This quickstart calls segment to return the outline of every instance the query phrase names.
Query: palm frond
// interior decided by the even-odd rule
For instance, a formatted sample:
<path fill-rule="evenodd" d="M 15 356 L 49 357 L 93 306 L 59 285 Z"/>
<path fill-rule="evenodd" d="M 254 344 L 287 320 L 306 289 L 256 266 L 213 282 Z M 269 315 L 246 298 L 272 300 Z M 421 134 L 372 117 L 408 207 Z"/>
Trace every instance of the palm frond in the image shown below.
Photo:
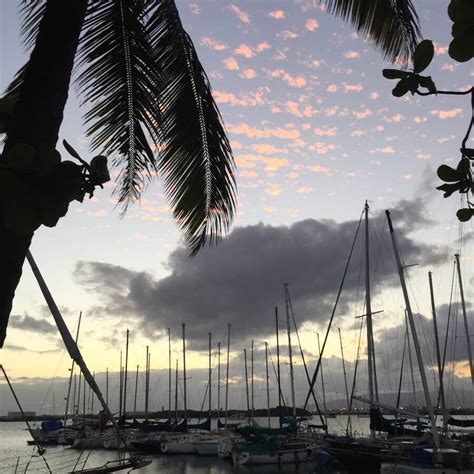
<path fill-rule="evenodd" d="M 22 18 L 21 35 L 23 38 L 23 43 L 26 49 L 30 49 L 34 46 L 39 29 L 39 25 L 46 9 L 46 1 L 42 0 L 23 0 L 20 10 L 20 15 Z"/>
<path fill-rule="evenodd" d="M 153 149 L 150 143 L 156 143 L 158 139 L 159 106 L 156 93 L 158 86 L 158 71 L 144 27 L 141 21 L 145 10 L 144 2 L 140 0 L 101 0 L 90 3 L 85 22 L 78 55 L 79 59 L 78 65 L 81 70 L 76 83 L 86 102 L 94 104 L 84 117 L 89 126 L 86 134 L 92 137 L 92 149 L 100 148 L 104 154 L 116 154 L 113 163 L 121 169 L 118 179 L 118 189 L 119 201 L 125 210 L 130 202 L 139 198 L 147 180 L 157 168 Z"/>
<path fill-rule="evenodd" d="M 210 83 L 200 62 L 191 39 L 182 26 L 174 0 L 161 0 L 154 4 L 146 21 L 147 31 L 154 49 L 156 62 L 160 67 L 161 88 L 159 98 L 162 119 L 161 126 L 159 172 L 164 181 L 166 194 L 172 206 L 174 215 L 194 254 L 208 241 L 212 243 L 228 230 L 235 211 L 235 198 L 236 188 L 234 176 L 235 166 L 230 145 L 226 135 L 221 116 L 212 95 Z"/>
<path fill-rule="evenodd" d="M 327 11 L 349 22 L 365 37 L 369 37 L 382 52 L 383 56 L 392 62 L 399 61 L 406 63 L 410 58 L 421 36 L 417 15 L 411 0 L 326 0 L 322 2 L 327 6 Z"/>

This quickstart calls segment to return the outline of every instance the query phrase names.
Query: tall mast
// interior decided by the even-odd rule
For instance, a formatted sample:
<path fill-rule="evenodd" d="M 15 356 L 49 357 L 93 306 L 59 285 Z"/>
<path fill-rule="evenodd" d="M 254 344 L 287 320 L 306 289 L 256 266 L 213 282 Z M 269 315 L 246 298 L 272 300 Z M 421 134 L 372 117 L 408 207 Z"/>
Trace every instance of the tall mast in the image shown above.
<path fill-rule="evenodd" d="M 76 406 L 76 402 L 77 384 L 77 376 L 78 375 L 74 374 L 74 378 L 73 395 L 73 407 L 72 405 L 73 410 L 72 415 L 77 415 Z"/>
<path fill-rule="evenodd" d="M 179 362 L 177 358 L 176 360 L 176 364 L 175 383 L 175 422 L 177 425 L 178 421 L 178 377 L 179 379 L 178 364 Z"/>
<path fill-rule="evenodd" d="M 269 380 L 268 359 L 268 344 L 269 343 L 265 342 L 265 354 L 266 374 L 266 385 L 267 405 L 267 410 L 268 428 L 272 427 L 271 426 L 270 417 L 270 407 L 269 386 Z"/>
<path fill-rule="evenodd" d="M 251 344 L 251 411 L 252 423 L 254 420 L 254 342 L 252 339 Z"/>
<path fill-rule="evenodd" d="M 325 393 L 324 379 L 323 374 L 323 369 L 322 362 L 321 360 L 320 368 L 321 378 L 322 388 L 323 404 L 323 408 L 325 415 L 327 415 L 327 411 Z M 320 345 L 320 342 L 319 333 L 317 333 L 318 350 L 320 359 L 322 357 Z"/>
<path fill-rule="evenodd" d="M 79 371 L 78 380 L 78 385 L 77 400 L 77 404 L 75 412 L 75 413 L 78 417 L 80 412 L 81 394 L 81 387 L 82 373 L 83 372 Z"/>
<path fill-rule="evenodd" d="M 209 375 L 208 384 L 209 388 L 208 392 L 209 410 L 209 419 L 212 420 L 212 399 L 211 395 L 212 377 L 212 370 L 211 349 L 211 340 L 212 336 L 210 332 L 208 333 L 209 337 L 209 344 L 208 353 L 209 365 L 208 369 Z"/>
<path fill-rule="evenodd" d="M 352 427 L 351 416 L 350 401 L 347 380 L 347 375 L 345 365 L 345 361 L 344 356 L 342 339 L 340 327 L 338 329 L 340 344 L 342 363 L 343 372 L 345 388 L 346 397 L 348 412 L 348 427 L 349 433 L 346 433 L 349 435 L 353 434 L 352 433 Z"/>
<path fill-rule="evenodd" d="M 290 378 L 292 401 L 292 414 L 295 421 L 296 419 L 296 401 L 295 396 L 294 375 L 292 353 L 291 337 L 290 318 L 289 312 L 288 289 L 288 283 L 284 283 L 285 293 L 286 315 L 288 343 L 289 364 L 290 370 Z"/>
<path fill-rule="evenodd" d="M 230 338 L 231 324 L 228 324 L 228 329 L 227 346 L 227 350 L 226 371 L 226 380 L 225 401 L 225 426 L 227 429 L 228 408 L 228 393 L 229 371 L 229 367 L 230 345 Z"/>
<path fill-rule="evenodd" d="M 458 276 L 461 301 L 462 306 L 463 314 L 464 325 L 467 343 L 467 348 L 471 377 L 471 381 L 474 386 L 474 372 L 472 354 L 470 340 L 470 336 L 467 319 L 466 307 L 465 303 L 461 273 L 460 263 L 459 259 L 460 255 L 459 254 L 455 254 L 457 270 Z"/>
<path fill-rule="evenodd" d="M 409 337 L 408 338 L 407 342 L 408 348 L 408 354 L 410 370 L 411 379 L 412 385 L 413 397 L 415 405 L 415 413 L 418 414 L 418 406 L 415 381 L 413 369 L 413 365 L 411 349 L 411 345 Z M 405 320 L 406 324 L 407 334 L 407 336 L 409 332 L 408 323 L 408 319 L 407 312 L 405 309 Z"/>
<path fill-rule="evenodd" d="M 433 438 L 436 448 L 440 447 L 439 435 L 437 429 L 430 395 L 424 366 L 421 352 L 417 335 L 416 328 L 405 282 L 404 273 L 399 254 L 389 210 L 386 210 L 386 214 L 390 231 L 392 243 L 398 270 L 401 285 L 412 335 L 420 373 L 426 401 L 429 411 L 432 429 Z"/>
<path fill-rule="evenodd" d="M 217 405 L 217 418 L 219 421 L 220 417 L 220 391 L 221 371 L 221 342 L 218 342 L 218 374 L 217 395 L 217 400 L 218 398 Z"/>
<path fill-rule="evenodd" d="M 133 409 L 135 419 L 136 417 L 137 398 L 138 384 L 139 366 L 138 364 L 136 367 L 136 370 L 135 384 L 134 403 L 134 407 Z"/>
<path fill-rule="evenodd" d="M 107 366 L 106 371 L 106 403 L 108 406 L 109 384 L 109 371 Z"/>
<path fill-rule="evenodd" d="M 182 323 L 183 353 L 183 385 L 184 389 L 183 393 L 184 405 L 184 420 L 187 420 L 187 400 L 186 381 L 187 383 L 186 376 L 186 362 L 185 341 L 185 325 L 186 324 Z"/>
<path fill-rule="evenodd" d="M 145 372 L 145 419 L 148 420 L 148 406 L 149 398 L 148 400 L 149 392 L 149 346 L 146 346 L 146 351 Z"/>
<path fill-rule="evenodd" d="M 127 329 L 126 334 L 126 344 L 125 359 L 124 380 L 124 385 L 123 406 L 123 413 L 126 420 L 127 413 L 126 410 L 127 392 L 128 370 L 128 362 L 129 340 L 129 329 Z"/>
<path fill-rule="evenodd" d="M 248 421 L 249 427 L 251 424 L 251 414 L 250 409 L 249 392 L 248 379 L 247 360 L 247 351 L 248 350 L 244 349 L 244 354 L 245 370 L 246 390 L 247 409 L 248 417 Z"/>
<path fill-rule="evenodd" d="M 281 406 L 282 402 L 281 389 L 281 384 L 280 363 L 280 359 L 279 340 L 279 336 L 278 313 L 278 309 L 276 306 L 275 309 L 276 333 L 277 355 L 277 365 L 278 399 L 279 403 L 278 408 L 279 424 L 280 428 L 282 427 Z"/>
<path fill-rule="evenodd" d="M 170 328 L 168 328 L 168 345 L 169 359 L 168 380 L 168 389 L 169 395 L 168 399 L 169 405 L 169 410 L 168 419 L 170 423 L 171 421 L 171 396 L 172 398 L 171 387 L 172 382 L 171 377 L 172 377 L 171 360 L 171 337 Z"/>
<path fill-rule="evenodd" d="M 64 419 L 64 425 L 66 425 L 68 416 L 69 401 L 73 376 L 74 369 L 75 363 L 74 358 L 71 365 L 70 374 L 67 395 L 66 399 L 66 403 Z M 79 315 L 78 323 L 76 331 L 76 335 L 75 342 L 77 345 L 79 334 L 82 315 L 82 310 Z M 74 407 L 73 410 L 74 412 Z"/>
<path fill-rule="evenodd" d="M 119 419 L 120 421 L 122 416 L 123 390 L 123 373 L 122 368 L 123 370 L 122 361 L 122 352 L 120 349 L 120 364 L 119 391 Z"/>
<path fill-rule="evenodd" d="M 441 406 L 443 414 L 443 429 L 447 429 L 447 421 L 448 419 L 446 407 L 444 390 L 443 379 L 443 372 L 441 358 L 441 354 L 439 340 L 436 311 L 432 279 L 432 272 L 428 272 L 430 292 L 433 321 L 435 339 L 437 360 L 439 381 Z"/>
<path fill-rule="evenodd" d="M 366 293 L 365 297 L 366 309 L 367 344 L 368 367 L 369 389 L 370 409 L 374 409 L 375 407 L 373 403 L 374 399 L 379 398 L 374 396 L 374 373 L 373 369 L 374 365 L 373 333 L 372 324 L 371 298 L 370 289 L 370 272 L 369 249 L 369 228 L 368 215 L 369 207 L 367 201 L 366 201 L 364 209 L 365 219 L 365 285 Z M 375 440 L 375 430 L 371 428 L 370 433 L 371 438 Z"/>

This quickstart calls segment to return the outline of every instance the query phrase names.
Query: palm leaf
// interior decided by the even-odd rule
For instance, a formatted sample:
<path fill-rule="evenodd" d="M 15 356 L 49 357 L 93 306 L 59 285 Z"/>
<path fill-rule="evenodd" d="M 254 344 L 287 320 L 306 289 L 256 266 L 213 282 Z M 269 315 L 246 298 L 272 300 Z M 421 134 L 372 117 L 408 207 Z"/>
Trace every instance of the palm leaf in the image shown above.
<path fill-rule="evenodd" d="M 393 62 L 397 60 L 406 63 L 411 57 L 416 46 L 420 39 L 420 31 L 417 15 L 411 0 L 325 0 L 328 12 L 340 17 L 349 22 L 365 37 L 369 37 L 383 53 L 384 57 Z"/>
<path fill-rule="evenodd" d="M 35 45 L 36 39 L 39 29 L 39 25 L 46 9 L 46 1 L 42 0 L 22 0 L 22 5 L 20 9 L 20 15 L 22 19 L 21 34 L 23 38 L 23 43 L 26 49 L 30 49 Z"/>
<path fill-rule="evenodd" d="M 84 97 L 84 101 L 94 104 L 85 115 L 85 122 L 89 124 L 87 135 L 92 137 L 92 149 L 101 148 L 102 153 L 111 154 L 115 153 L 114 164 L 121 169 L 118 179 L 118 189 L 119 201 L 125 210 L 130 202 L 139 198 L 147 180 L 152 176 L 156 168 L 154 153 L 151 143 L 155 143 L 158 138 L 159 105 L 157 101 L 156 91 L 158 87 L 158 72 L 142 21 L 145 7 L 141 0 L 104 0 L 91 2 L 86 18 L 80 45 L 78 65 L 81 71 L 77 80 L 78 88 Z"/>
<path fill-rule="evenodd" d="M 234 215 L 236 186 L 234 176 L 235 165 L 220 113 L 212 96 L 210 83 L 197 56 L 193 43 L 183 28 L 174 0 L 161 0 L 153 5 L 146 21 L 148 33 L 155 52 L 155 60 L 160 66 L 160 79 L 162 83 L 159 98 L 162 119 L 161 126 L 159 171 L 164 181 L 166 193 L 172 206 L 174 215 L 184 233 L 193 253 L 197 252 L 208 239 L 212 243 L 227 231 Z"/>

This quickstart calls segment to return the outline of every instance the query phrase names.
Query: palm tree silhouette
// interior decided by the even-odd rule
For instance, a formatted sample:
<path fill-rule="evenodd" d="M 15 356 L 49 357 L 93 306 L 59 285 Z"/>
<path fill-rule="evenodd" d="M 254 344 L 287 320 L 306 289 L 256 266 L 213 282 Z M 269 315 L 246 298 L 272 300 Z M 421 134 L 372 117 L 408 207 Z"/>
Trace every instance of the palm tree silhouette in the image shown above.
<path fill-rule="evenodd" d="M 193 255 L 207 242 L 214 242 L 229 229 L 235 212 L 236 194 L 233 156 L 220 114 L 212 96 L 210 84 L 197 55 L 191 39 L 182 26 L 174 0 L 48 0 L 25 3 L 22 9 L 25 44 L 33 49 L 29 60 L 6 91 L 15 103 L 0 161 L 0 179 L 7 151 L 17 144 L 56 147 L 74 65 L 79 72 L 75 84 L 89 108 L 84 118 L 93 149 L 114 157 L 113 163 L 120 171 L 115 192 L 124 212 L 129 204 L 139 198 L 148 181 L 157 174 L 161 178 L 176 221 L 184 234 Z M 326 0 L 327 11 L 352 23 L 356 29 L 375 43 L 387 58 L 406 60 L 414 48 L 419 34 L 417 17 L 410 0 Z M 15 195 L 0 205 L 0 348 L 4 341 L 14 295 L 33 234 L 13 231 L 4 224 L 4 213 L 7 206 L 16 207 Z"/>

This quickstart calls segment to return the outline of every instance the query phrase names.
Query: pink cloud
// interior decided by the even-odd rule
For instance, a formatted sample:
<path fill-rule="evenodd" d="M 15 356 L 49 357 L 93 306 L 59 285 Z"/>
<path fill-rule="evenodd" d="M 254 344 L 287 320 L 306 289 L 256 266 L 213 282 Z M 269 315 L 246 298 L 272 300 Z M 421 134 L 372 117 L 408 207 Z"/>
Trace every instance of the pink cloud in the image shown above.
<path fill-rule="evenodd" d="M 281 78 L 287 82 L 291 87 L 300 88 L 304 87 L 306 84 L 306 79 L 302 76 L 292 76 L 287 72 L 282 69 L 277 69 L 270 72 L 270 77 L 275 78 Z"/>
<path fill-rule="evenodd" d="M 328 128 L 323 129 L 321 128 L 316 128 L 314 131 L 315 135 L 320 136 L 335 136 L 337 133 L 337 128 L 335 127 L 334 127 L 327 129 Z"/>
<path fill-rule="evenodd" d="M 438 55 L 442 55 L 447 53 L 448 51 L 448 46 L 442 46 L 435 43 L 435 54 Z"/>
<path fill-rule="evenodd" d="M 337 148 L 336 145 L 322 142 L 316 142 L 316 143 L 309 145 L 308 148 L 311 151 L 313 151 L 318 154 L 326 154 L 331 151 L 335 150 Z"/>
<path fill-rule="evenodd" d="M 338 89 L 336 84 L 331 84 L 327 87 L 326 91 L 332 93 L 338 92 L 337 91 Z"/>
<path fill-rule="evenodd" d="M 408 181 L 412 180 L 413 176 L 412 174 L 405 174 L 407 175 L 402 175 L 402 177 L 403 179 Z"/>
<path fill-rule="evenodd" d="M 422 123 L 427 121 L 428 120 L 427 117 L 422 116 L 424 117 L 415 116 L 414 118 L 414 122 L 417 123 Z"/>
<path fill-rule="evenodd" d="M 314 188 L 308 186 L 304 186 L 297 189 L 297 193 L 301 194 L 310 193 L 314 191 Z"/>
<path fill-rule="evenodd" d="M 452 140 L 456 137 L 454 135 L 450 135 L 446 137 L 440 137 L 440 138 L 436 140 L 441 144 Z"/>
<path fill-rule="evenodd" d="M 431 158 L 431 154 L 427 153 L 425 153 L 419 152 L 417 155 L 417 159 L 420 160 L 429 160 Z"/>
<path fill-rule="evenodd" d="M 285 30 L 277 34 L 277 37 L 284 39 L 284 40 L 295 39 L 299 37 L 298 33 L 289 31 L 287 30 Z"/>
<path fill-rule="evenodd" d="M 222 61 L 223 62 L 225 67 L 230 70 L 239 70 L 239 66 L 237 61 L 232 57 L 230 57 Z"/>
<path fill-rule="evenodd" d="M 216 51 L 222 51 L 228 48 L 229 47 L 226 43 L 220 42 L 210 37 L 209 37 L 204 36 L 201 40 L 201 44 L 206 47 L 207 47 Z"/>
<path fill-rule="evenodd" d="M 250 68 L 248 69 L 243 70 L 240 76 L 247 79 L 251 79 L 255 78 L 257 74 L 256 75 L 256 71 Z"/>
<path fill-rule="evenodd" d="M 240 142 L 236 141 L 230 141 L 231 148 L 234 150 L 241 149 L 243 148 L 243 146 Z"/>
<path fill-rule="evenodd" d="M 344 57 L 348 59 L 358 58 L 360 57 L 360 53 L 356 51 L 348 51 L 344 53 Z"/>
<path fill-rule="evenodd" d="M 190 3 L 189 6 L 190 10 L 192 14 L 199 15 L 200 13 L 200 9 L 198 4 L 196 3 Z"/>
<path fill-rule="evenodd" d="M 304 105 L 294 101 L 287 101 L 285 104 L 286 110 L 293 115 L 300 118 L 305 117 L 312 117 L 316 112 L 312 106 L 308 104 Z"/>
<path fill-rule="evenodd" d="M 223 92 L 217 90 L 213 92 L 213 94 L 217 103 L 228 103 L 233 106 L 252 107 L 265 104 L 265 101 L 263 97 L 264 93 L 264 89 L 261 88 L 257 91 L 243 94 L 239 97 L 232 93 Z"/>
<path fill-rule="evenodd" d="M 271 45 L 266 41 L 264 41 L 260 43 L 254 48 L 255 51 L 260 53 L 261 52 L 263 51 L 271 48 Z"/>
<path fill-rule="evenodd" d="M 308 19 L 305 25 L 305 28 L 309 31 L 314 32 L 318 27 L 319 29 L 319 24 L 317 20 L 313 19 Z"/>
<path fill-rule="evenodd" d="M 281 185 L 273 184 L 272 185 L 268 187 L 265 191 L 268 195 L 272 196 L 276 196 L 280 195 L 283 191 L 283 187 Z"/>
<path fill-rule="evenodd" d="M 364 119 L 372 115 L 372 111 L 369 109 L 367 108 L 362 111 L 354 111 L 353 114 L 357 119 Z"/>
<path fill-rule="evenodd" d="M 232 4 L 228 7 L 230 11 L 231 11 L 239 18 L 241 22 L 245 24 L 249 24 L 250 22 L 250 18 L 248 14 L 242 10 L 237 6 L 233 4 Z"/>
<path fill-rule="evenodd" d="M 317 173 L 323 173 L 325 174 L 330 173 L 333 171 L 329 168 L 324 166 L 318 165 L 311 165 L 307 168 L 310 172 Z"/>
<path fill-rule="evenodd" d="M 264 154 L 264 155 L 271 154 L 279 153 L 288 154 L 288 150 L 284 149 L 280 149 L 270 144 L 255 144 L 251 146 L 257 153 Z"/>
<path fill-rule="evenodd" d="M 433 110 L 432 109 L 431 114 L 437 117 L 442 120 L 447 119 L 454 118 L 458 116 L 463 114 L 463 113 L 462 109 L 458 108 L 454 108 L 456 109 L 446 110 Z"/>
<path fill-rule="evenodd" d="M 366 133 L 366 132 L 362 130 L 356 130 L 351 133 L 351 136 L 359 137 L 367 134 Z"/>
<path fill-rule="evenodd" d="M 386 154 L 390 154 L 395 153 L 395 151 L 392 147 L 388 146 L 381 148 L 376 148 L 376 150 L 375 151 Z"/>
<path fill-rule="evenodd" d="M 284 19 L 286 15 L 284 11 L 282 10 L 274 10 L 268 13 L 269 18 L 270 17 L 277 20 L 280 20 Z"/>
<path fill-rule="evenodd" d="M 377 92 L 371 92 L 369 95 L 370 99 L 375 100 L 379 97 L 379 93 Z"/>
<path fill-rule="evenodd" d="M 250 127 L 247 123 L 243 123 L 237 126 L 229 125 L 228 128 L 231 133 L 238 134 L 242 134 L 248 137 L 253 138 L 263 138 L 274 137 L 284 139 L 294 139 L 299 138 L 300 132 L 294 128 L 283 128 L 279 127 L 275 128 L 269 128 L 259 129 L 254 127 Z"/>
<path fill-rule="evenodd" d="M 361 91 L 362 91 L 363 87 L 361 83 L 353 84 L 351 84 L 343 83 L 344 91 L 346 93 L 357 93 Z"/>
<path fill-rule="evenodd" d="M 234 50 L 234 52 L 236 55 L 240 55 L 246 57 L 246 58 L 250 58 L 254 56 L 255 54 L 251 48 L 247 45 L 243 44 L 241 44 L 238 48 Z"/>
<path fill-rule="evenodd" d="M 239 176 L 241 177 L 250 178 L 254 178 L 258 176 L 258 174 L 254 171 L 242 170 L 244 171 L 240 171 Z"/>

